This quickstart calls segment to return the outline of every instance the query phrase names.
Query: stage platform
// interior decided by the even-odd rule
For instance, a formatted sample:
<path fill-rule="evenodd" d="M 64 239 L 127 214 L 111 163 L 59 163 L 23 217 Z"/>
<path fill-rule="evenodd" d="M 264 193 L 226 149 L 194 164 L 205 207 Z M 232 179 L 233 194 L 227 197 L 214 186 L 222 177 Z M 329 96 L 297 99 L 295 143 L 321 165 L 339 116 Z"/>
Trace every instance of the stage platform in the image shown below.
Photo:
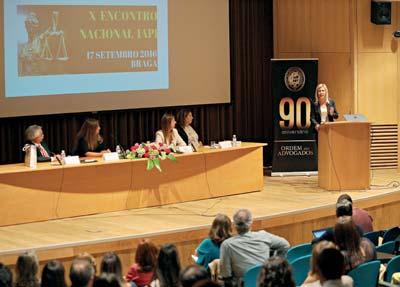
<path fill-rule="evenodd" d="M 123 211 L 34 223 L 0 227 L 0 262 L 13 266 L 20 252 L 30 249 L 36 250 L 42 264 L 51 259 L 61 259 L 68 268 L 71 259 L 77 254 L 84 251 L 92 253 L 99 260 L 106 251 L 115 251 L 120 255 L 125 269 L 133 262 L 136 243 L 143 238 L 149 238 L 158 244 L 169 242 L 178 245 L 183 265 L 191 263 L 190 256 L 200 241 L 207 236 L 209 226 L 217 213 L 224 213 L 230 216 L 239 208 L 249 208 L 254 214 L 254 230 L 264 229 L 287 238 L 292 245 L 311 241 L 311 230 L 334 225 L 335 202 L 340 192 L 329 192 L 318 188 L 318 180 L 317 176 L 297 177 L 264 177 L 264 187 L 262 191 L 250 193 L 149 208 L 135 209 Z M 400 175 L 397 170 L 371 171 L 371 190 L 347 192 L 354 198 L 355 206 L 367 209 L 374 218 L 374 229 L 380 229 L 400 224 Z"/>

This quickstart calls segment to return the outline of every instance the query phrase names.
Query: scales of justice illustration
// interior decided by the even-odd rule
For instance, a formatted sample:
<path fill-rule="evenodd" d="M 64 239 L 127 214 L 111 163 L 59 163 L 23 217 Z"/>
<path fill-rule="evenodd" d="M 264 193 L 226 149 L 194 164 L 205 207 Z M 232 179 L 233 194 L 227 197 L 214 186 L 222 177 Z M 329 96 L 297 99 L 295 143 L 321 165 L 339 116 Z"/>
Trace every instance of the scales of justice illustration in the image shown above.
<path fill-rule="evenodd" d="M 25 27 L 28 34 L 28 42 L 24 46 L 21 52 L 21 57 L 29 61 L 41 60 L 54 61 L 52 60 L 62 61 L 66 61 L 69 59 L 65 42 L 64 31 L 59 28 L 59 11 L 52 11 L 52 22 L 49 28 L 48 28 L 42 33 L 39 26 L 40 23 L 36 13 L 32 12 L 25 18 Z M 53 44 L 57 45 L 55 49 L 51 49 Z M 56 50 L 57 51 L 55 55 L 51 52 Z M 55 41 L 50 40 L 52 39 L 56 39 Z"/>

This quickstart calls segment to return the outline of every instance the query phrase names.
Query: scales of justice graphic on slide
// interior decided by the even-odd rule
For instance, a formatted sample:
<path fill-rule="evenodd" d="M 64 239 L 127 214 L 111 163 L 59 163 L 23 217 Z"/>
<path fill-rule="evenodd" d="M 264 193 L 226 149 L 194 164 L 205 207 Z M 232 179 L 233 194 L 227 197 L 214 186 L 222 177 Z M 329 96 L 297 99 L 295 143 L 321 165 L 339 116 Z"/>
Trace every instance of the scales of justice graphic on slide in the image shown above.
<path fill-rule="evenodd" d="M 59 28 L 59 11 L 53 11 L 51 18 L 51 25 L 43 31 L 40 27 L 40 22 L 36 12 L 30 12 L 25 18 L 25 27 L 28 37 L 28 42 L 21 45 L 19 53 L 20 64 L 19 67 L 19 76 L 28 76 L 44 74 L 47 66 L 55 63 L 58 61 L 67 61 L 69 58 L 65 42 L 64 31 Z"/>

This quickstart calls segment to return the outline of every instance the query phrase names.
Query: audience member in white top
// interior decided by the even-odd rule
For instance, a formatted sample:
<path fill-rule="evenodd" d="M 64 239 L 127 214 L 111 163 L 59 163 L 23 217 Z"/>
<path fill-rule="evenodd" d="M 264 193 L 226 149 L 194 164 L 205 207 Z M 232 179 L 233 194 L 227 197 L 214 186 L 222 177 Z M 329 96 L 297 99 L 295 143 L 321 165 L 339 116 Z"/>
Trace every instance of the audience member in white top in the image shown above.
<path fill-rule="evenodd" d="M 168 145 L 182 146 L 186 146 L 185 142 L 182 139 L 179 135 L 177 130 L 175 128 L 176 122 L 174 116 L 171 114 L 164 114 L 162 118 L 161 119 L 161 130 L 156 131 L 156 135 L 155 142 L 158 143 L 162 143 Z"/>
<path fill-rule="evenodd" d="M 302 286 L 305 287 L 319 287 L 321 286 L 320 277 L 317 264 L 317 259 L 319 255 L 323 250 L 331 248 L 338 249 L 336 245 L 332 242 L 328 241 L 322 241 L 314 245 L 312 252 L 310 271 L 307 277 Z M 342 275 L 341 278 L 341 282 L 344 284 L 342 285 L 348 287 L 353 286 L 353 282 L 352 278 L 346 275 Z"/>

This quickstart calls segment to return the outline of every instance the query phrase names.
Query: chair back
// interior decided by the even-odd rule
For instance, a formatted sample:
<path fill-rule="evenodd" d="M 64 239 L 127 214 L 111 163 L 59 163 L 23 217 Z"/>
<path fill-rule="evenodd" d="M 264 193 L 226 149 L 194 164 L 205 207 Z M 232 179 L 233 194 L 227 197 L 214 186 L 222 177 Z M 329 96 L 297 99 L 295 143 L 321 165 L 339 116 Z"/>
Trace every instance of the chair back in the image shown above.
<path fill-rule="evenodd" d="M 298 286 L 302 285 L 306 278 L 310 269 L 310 265 L 311 255 L 307 255 L 298 258 L 291 262 L 293 278 L 295 282 L 296 286 Z"/>
<path fill-rule="evenodd" d="M 368 239 L 376 246 L 380 245 L 379 244 L 379 237 L 383 236 L 384 232 L 385 231 L 379 230 L 381 231 L 372 231 L 364 234 L 363 237 L 367 238 Z"/>
<path fill-rule="evenodd" d="M 385 253 L 394 254 L 395 248 L 395 241 L 389 241 L 377 247 L 376 246 L 376 251 Z"/>
<path fill-rule="evenodd" d="M 303 256 L 310 255 L 312 251 L 312 247 L 311 243 L 305 243 L 307 244 L 303 244 L 291 247 L 288 251 L 286 257 L 288 262 L 290 263 L 297 259 L 298 258 Z"/>
<path fill-rule="evenodd" d="M 247 270 L 243 277 L 243 279 L 244 287 L 257 287 L 257 283 L 259 275 L 260 274 L 263 267 L 263 264 L 258 265 L 254 266 Z"/>
<path fill-rule="evenodd" d="M 383 236 L 383 240 L 382 243 L 385 243 L 390 241 L 394 241 L 399 238 L 400 238 L 400 228 L 396 226 L 386 231 Z"/>
<path fill-rule="evenodd" d="M 366 263 L 361 264 L 354 269 L 349 272 L 348 275 L 353 278 L 354 283 L 353 287 L 376 287 L 378 282 L 379 271 L 380 265 L 380 261 L 376 260 L 375 261 L 371 261 Z"/>
<path fill-rule="evenodd" d="M 384 277 L 386 282 L 391 282 L 392 277 L 394 273 L 399 272 L 400 272 L 400 256 L 397 256 L 393 258 L 388 262 L 386 270 L 385 277 Z"/>

